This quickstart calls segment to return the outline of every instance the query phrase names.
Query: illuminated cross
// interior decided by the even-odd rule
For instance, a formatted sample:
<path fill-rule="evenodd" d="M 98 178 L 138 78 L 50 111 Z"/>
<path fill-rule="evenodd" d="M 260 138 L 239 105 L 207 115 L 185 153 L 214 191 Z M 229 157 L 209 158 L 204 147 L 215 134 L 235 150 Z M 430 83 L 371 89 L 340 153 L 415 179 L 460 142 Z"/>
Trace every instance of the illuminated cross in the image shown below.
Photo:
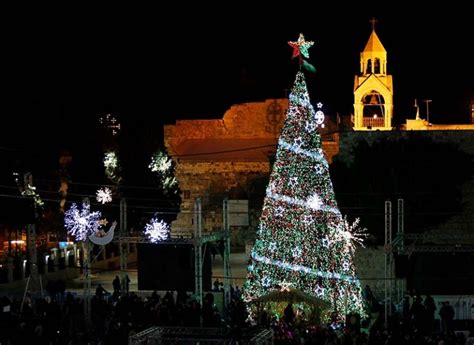
<path fill-rule="evenodd" d="M 372 31 L 376 30 L 375 29 L 375 24 L 379 21 L 377 20 L 373 17 L 368 21 L 371 23 L 372 27 Z"/>

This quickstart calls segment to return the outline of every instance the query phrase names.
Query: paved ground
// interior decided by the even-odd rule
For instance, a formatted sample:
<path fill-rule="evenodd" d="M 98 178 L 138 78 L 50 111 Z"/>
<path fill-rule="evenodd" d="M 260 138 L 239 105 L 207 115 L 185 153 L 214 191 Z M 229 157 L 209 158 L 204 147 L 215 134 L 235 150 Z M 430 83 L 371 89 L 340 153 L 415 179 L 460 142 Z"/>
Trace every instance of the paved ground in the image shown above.
<path fill-rule="evenodd" d="M 248 257 L 245 253 L 231 253 L 230 258 L 231 264 L 232 284 L 241 287 L 245 281 Z M 113 291 L 112 282 L 116 275 L 120 275 L 120 271 L 103 271 L 94 273 L 91 280 L 92 292 L 94 293 L 97 286 L 100 284 L 104 287 L 106 291 L 111 292 Z M 217 278 L 219 281 L 223 281 L 224 276 L 223 271 L 223 261 L 221 255 L 216 255 L 215 259 L 212 263 L 212 282 Z M 137 291 L 138 289 L 136 266 L 132 265 L 129 269 L 128 274 L 131 281 L 129 287 L 130 291 Z M 82 277 L 74 279 L 71 285 L 72 287 L 67 289 L 78 294 L 82 294 L 82 286 L 83 282 Z"/>
<path fill-rule="evenodd" d="M 245 253 L 231 253 L 230 257 L 231 265 L 232 284 L 241 287 L 245 281 L 248 257 Z M 100 284 L 109 292 L 113 292 L 112 282 L 116 275 L 120 276 L 120 270 L 113 270 L 111 271 L 106 270 L 94 272 L 91 276 L 91 291 L 94 295 L 96 287 Z M 16 282 L 12 284 L 3 284 L 0 288 L 0 295 L 16 296 L 21 298 L 25 292 L 26 280 L 22 282 Z M 216 255 L 215 259 L 212 263 L 212 282 L 217 279 L 222 282 L 224 277 L 223 271 L 223 261 L 221 255 Z M 79 296 L 83 294 L 83 278 L 79 277 L 67 282 L 67 290 Z M 129 266 L 128 274 L 131 281 L 129 287 L 130 291 L 138 291 L 136 263 Z M 43 277 L 43 287 L 45 289 L 46 281 Z"/>

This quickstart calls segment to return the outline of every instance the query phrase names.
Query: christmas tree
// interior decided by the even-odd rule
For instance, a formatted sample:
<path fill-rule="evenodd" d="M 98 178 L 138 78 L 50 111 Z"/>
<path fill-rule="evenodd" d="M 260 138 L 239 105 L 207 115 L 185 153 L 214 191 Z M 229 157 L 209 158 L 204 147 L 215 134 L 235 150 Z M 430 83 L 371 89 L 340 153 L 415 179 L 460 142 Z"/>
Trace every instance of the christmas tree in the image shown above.
<path fill-rule="evenodd" d="M 290 95 L 286 121 L 279 139 L 276 158 L 267 188 L 255 244 L 252 251 L 248 273 L 243 292 L 244 301 L 250 303 L 273 292 L 285 289 L 295 289 L 328 302 L 339 316 L 353 312 L 364 315 L 360 284 L 355 274 L 353 259 L 355 249 L 354 242 L 360 240 L 357 223 L 350 225 L 338 209 L 329 172 L 329 167 L 321 146 L 321 138 L 316 129 L 321 124 L 322 104 L 318 103 L 316 112 L 310 102 L 304 75 L 300 68 Z M 288 43 L 294 48 L 293 56 L 300 56 L 300 67 L 306 64 L 301 55 L 308 57 L 308 49 L 313 43 L 305 41 L 302 34 L 297 42 Z"/>

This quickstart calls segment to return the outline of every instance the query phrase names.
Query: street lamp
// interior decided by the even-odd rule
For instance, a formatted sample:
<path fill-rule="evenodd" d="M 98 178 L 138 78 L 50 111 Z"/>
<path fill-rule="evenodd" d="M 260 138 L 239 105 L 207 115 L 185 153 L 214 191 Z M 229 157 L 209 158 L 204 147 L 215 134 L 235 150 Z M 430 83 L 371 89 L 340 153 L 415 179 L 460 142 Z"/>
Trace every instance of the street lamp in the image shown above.
<path fill-rule="evenodd" d="M 429 99 L 425 100 L 422 101 L 426 103 L 426 107 L 427 121 L 429 125 L 429 103 L 430 103 L 433 101 Z"/>

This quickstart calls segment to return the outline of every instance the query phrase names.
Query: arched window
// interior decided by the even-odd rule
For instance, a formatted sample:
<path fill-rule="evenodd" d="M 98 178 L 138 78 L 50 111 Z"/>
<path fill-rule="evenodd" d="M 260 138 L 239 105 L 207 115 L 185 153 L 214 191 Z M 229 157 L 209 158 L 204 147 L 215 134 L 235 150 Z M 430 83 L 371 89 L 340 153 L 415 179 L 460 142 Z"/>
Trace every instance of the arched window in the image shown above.
<path fill-rule="evenodd" d="M 372 61 L 370 58 L 367 62 L 367 65 L 366 74 L 371 74 L 372 72 Z"/>
<path fill-rule="evenodd" d="M 379 58 L 375 58 L 374 63 L 374 73 L 376 74 L 380 74 L 380 60 Z"/>

